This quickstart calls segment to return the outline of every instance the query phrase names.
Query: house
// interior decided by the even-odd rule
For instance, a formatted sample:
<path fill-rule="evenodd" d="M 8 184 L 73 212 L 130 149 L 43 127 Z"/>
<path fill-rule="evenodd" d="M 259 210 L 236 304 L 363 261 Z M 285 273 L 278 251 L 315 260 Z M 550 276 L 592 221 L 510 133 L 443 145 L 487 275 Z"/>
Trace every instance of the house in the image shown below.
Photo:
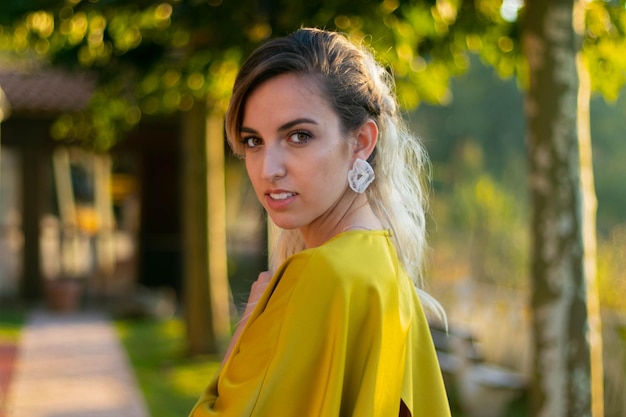
<path fill-rule="evenodd" d="M 70 277 L 82 279 L 93 298 L 126 293 L 138 284 L 149 286 L 168 286 L 179 292 L 181 276 L 180 255 L 181 250 L 180 231 L 179 126 L 175 117 L 145 123 L 106 155 L 97 155 L 77 146 L 52 139 L 50 131 L 51 126 L 61 113 L 84 109 L 94 89 L 94 80 L 87 75 L 37 67 L 8 67 L 4 64 L 0 68 L 0 138 L 1 149 L 0 208 L 0 298 L 38 301 L 42 299 L 47 281 Z"/>

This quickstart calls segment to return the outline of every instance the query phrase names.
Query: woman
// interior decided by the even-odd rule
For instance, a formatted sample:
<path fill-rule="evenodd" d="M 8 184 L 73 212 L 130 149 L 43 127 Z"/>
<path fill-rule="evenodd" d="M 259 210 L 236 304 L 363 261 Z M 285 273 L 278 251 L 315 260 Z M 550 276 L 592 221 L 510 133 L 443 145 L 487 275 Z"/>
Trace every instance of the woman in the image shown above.
<path fill-rule="evenodd" d="M 316 29 L 301 29 L 289 36 L 266 42 L 246 60 L 236 80 L 226 120 L 226 135 L 235 153 L 242 156 L 256 195 L 280 231 L 268 272 L 263 272 L 252 286 L 249 302 L 219 372 L 191 412 L 191 417 L 218 416 L 358 416 L 449 416 L 449 408 L 434 348 L 421 303 L 438 311 L 437 303 L 419 289 L 425 226 L 425 200 L 419 176 L 426 159 L 420 144 L 404 127 L 393 93 L 391 77 L 368 52 L 355 46 L 340 34 Z"/>

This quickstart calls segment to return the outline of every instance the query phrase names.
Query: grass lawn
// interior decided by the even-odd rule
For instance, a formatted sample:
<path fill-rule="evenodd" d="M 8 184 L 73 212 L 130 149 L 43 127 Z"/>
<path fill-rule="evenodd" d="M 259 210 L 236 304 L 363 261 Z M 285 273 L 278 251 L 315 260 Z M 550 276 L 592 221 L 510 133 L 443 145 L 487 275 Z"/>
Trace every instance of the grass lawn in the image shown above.
<path fill-rule="evenodd" d="M 140 321 L 117 321 L 116 325 L 120 338 L 128 353 L 152 417 L 158 417 L 187 416 L 189 412 L 219 366 L 219 358 L 190 358 L 185 355 L 185 329 L 184 324 L 179 318 L 161 321 L 144 320 Z"/>
<path fill-rule="evenodd" d="M 24 323 L 25 318 L 25 314 L 18 310 L 0 310 L 0 341 L 11 343 L 17 343 L 20 333 L 20 331 Z"/>
<path fill-rule="evenodd" d="M 6 415 L 5 404 L 5 395 L 8 389 L 14 369 L 15 360 L 17 352 L 17 347 L 19 340 L 20 332 L 24 324 L 25 316 L 22 312 L 14 310 L 0 310 L 0 416 Z"/>

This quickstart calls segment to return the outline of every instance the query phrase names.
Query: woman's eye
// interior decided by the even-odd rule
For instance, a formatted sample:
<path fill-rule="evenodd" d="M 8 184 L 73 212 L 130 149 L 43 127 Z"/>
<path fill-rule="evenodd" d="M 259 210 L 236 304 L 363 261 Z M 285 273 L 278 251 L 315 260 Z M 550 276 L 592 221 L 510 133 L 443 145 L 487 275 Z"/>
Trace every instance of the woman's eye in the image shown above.
<path fill-rule="evenodd" d="M 289 138 L 290 141 L 297 144 L 302 144 L 307 142 L 311 139 L 311 135 L 307 132 L 302 131 L 298 131 L 291 134 Z"/>
<path fill-rule="evenodd" d="M 261 140 L 259 138 L 255 137 L 249 137 L 247 138 L 242 138 L 242 143 L 248 148 L 254 148 L 262 144 Z"/>

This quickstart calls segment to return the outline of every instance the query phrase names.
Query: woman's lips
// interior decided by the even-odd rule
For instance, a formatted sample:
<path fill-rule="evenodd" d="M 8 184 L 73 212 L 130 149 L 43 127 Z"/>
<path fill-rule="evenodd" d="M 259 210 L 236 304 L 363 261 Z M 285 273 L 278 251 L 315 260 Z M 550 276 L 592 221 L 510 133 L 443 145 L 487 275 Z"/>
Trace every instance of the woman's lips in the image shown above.
<path fill-rule="evenodd" d="M 266 200 L 268 207 L 274 210 L 279 210 L 283 209 L 293 202 L 298 193 L 280 190 L 276 191 L 271 191 L 266 193 Z"/>
<path fill-rule="evenodd" d="M 295 195 L 295 193 L 289 192 L 271 192 L 267 194 L 273 199 L 278 200 L 282 200 L 286 199 Z"/>

